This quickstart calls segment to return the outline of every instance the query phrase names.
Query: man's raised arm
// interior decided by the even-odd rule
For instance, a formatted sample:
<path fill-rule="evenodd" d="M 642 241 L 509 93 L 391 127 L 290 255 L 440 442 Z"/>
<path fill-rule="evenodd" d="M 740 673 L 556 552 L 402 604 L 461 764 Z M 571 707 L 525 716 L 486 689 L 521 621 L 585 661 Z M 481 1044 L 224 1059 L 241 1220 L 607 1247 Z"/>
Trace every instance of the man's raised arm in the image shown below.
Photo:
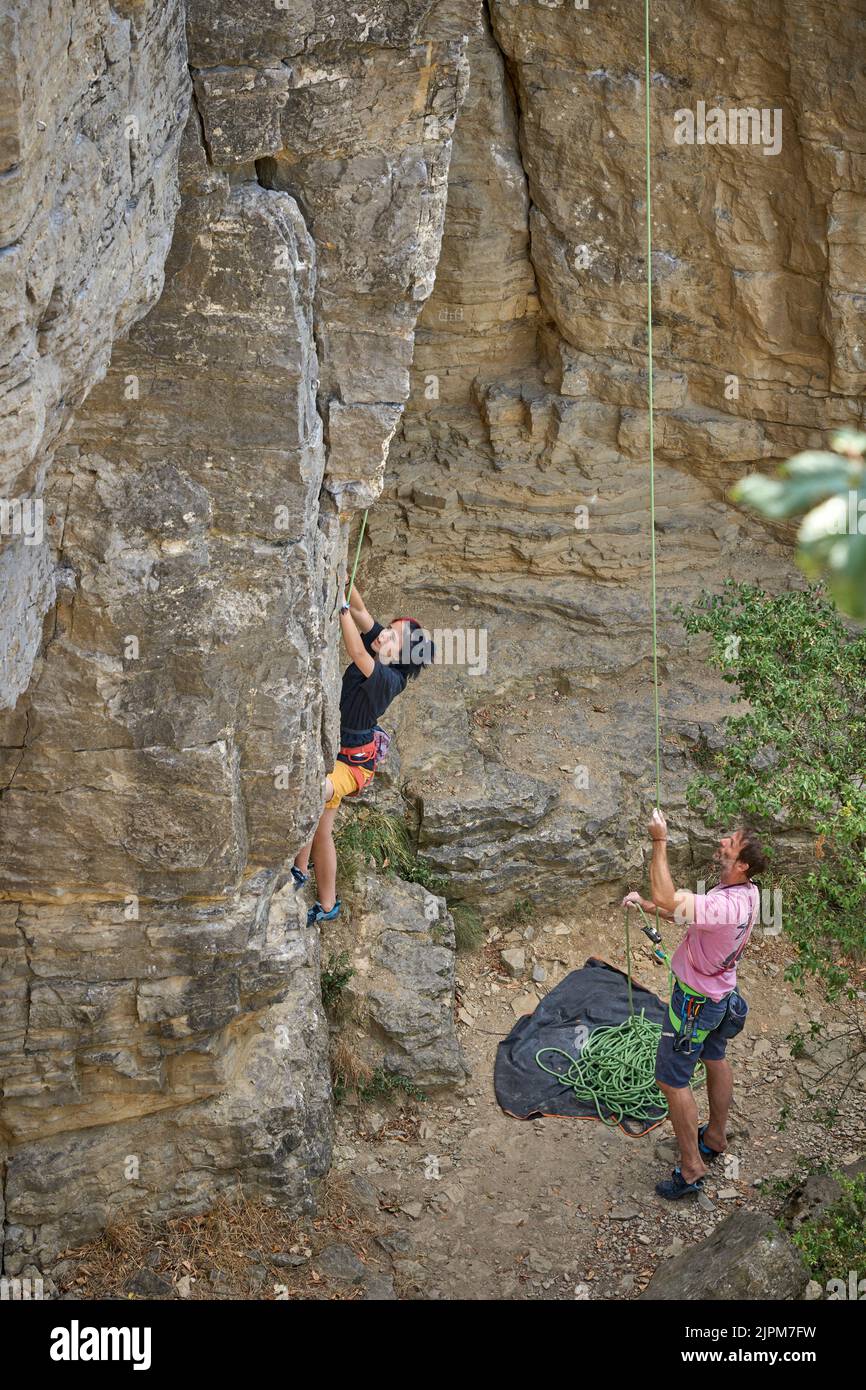
<path fill-rule="evenodd" d="M 649 827 L 652 844 L 652 856 L 650 866 L 650 889 L 653 902 L 663 912 L 670 915 L 673 920 L 679 923 L 691 923 L 694 919 L 694 894 L 685 890 L 676 890 L 670 873 L 667 856 L 667 826 L 662 813 L 656 808 L 653 812 Z"/>

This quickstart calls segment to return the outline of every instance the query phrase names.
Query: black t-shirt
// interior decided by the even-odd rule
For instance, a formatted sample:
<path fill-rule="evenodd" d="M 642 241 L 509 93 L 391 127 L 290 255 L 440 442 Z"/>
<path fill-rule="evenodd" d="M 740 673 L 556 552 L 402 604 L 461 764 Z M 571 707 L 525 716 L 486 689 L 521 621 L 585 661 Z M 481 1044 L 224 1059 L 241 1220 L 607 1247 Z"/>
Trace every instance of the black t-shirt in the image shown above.
<path fill-rule="evenodd" d="M 406 680 L 404 675 L 392 667 L 381 663 L 372 651 L 372 643 L 383 630 L 383 625 L 375 621 L 369 632 L 361 635 L 364 646 L 374 659 L 374 669 L 367 678 L 354 662 L 349 665 L 343 675 L 340 705 L 341 747 L 359 747 L 372 741 L 374 737 L 374 726 L 395 697 L 405 689 Z"/>

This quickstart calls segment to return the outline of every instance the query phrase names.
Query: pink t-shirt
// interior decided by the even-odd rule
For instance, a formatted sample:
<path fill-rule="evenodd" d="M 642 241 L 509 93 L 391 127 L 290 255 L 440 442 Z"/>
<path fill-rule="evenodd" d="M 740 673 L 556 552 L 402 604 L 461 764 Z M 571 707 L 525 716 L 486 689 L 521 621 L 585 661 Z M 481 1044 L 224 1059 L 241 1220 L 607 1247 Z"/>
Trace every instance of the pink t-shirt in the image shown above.
<path fill-rule="evenodd" d="M 706 894 L 695 896 L 695 921 L 688 926 L 683 940 L 672 957 L 671 966 L 674 975 L 688 987 L 716 1001 L 720 1000 L 736 987 L 736 963 L 745 949 L 760 908 L 760 894 L 756 885 L 745 883 L 728 887 L 716 886 Z"/>

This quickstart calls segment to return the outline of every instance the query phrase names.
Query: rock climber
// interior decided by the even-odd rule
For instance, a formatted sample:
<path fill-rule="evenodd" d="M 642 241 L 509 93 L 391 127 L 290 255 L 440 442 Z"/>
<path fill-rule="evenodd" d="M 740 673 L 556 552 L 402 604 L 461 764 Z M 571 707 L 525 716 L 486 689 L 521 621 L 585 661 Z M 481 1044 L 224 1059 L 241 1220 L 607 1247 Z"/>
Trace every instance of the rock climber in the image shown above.
<path fill-rule="evenodd" d="M 736 969 L 760 913 L 761 887 L 754 880 L 767 866 L 759 839 L 753 830 L 742 827 L 722 836 L 714 855 L 720 882 L 705 895 L 675 888 L 667 861 L 667 824 L 657 808 L 648 826 L 653 846 L 650 867 L 651 901 L 631 892 L 622 900 L 625 907 L 639 906 L 648 913 L 658 909 L 664 919 L 687 927 L 684 937 L 671 959 L 673 985 L 668 1016 L 671 1028 L 663 1028 L 656 1056 L 655 1078 L 666 1099 L 679 1148 L 680 1162 L 670 1178 L 655 1185 L 657 1194 L 672 1201 L 701 1191 L 708 1165 L 725 1151 L 727 1119 L 733 1090 L 732 1071 L 725 1055 L 728 1041 L 743 1029 L 748 1006 L 737 990 Z M 699 1127 L 697 1108 L 689 1082 L 699 1058 L 705 1064 L 709 1110 L 709 1122 Z"/>
<path fill-rule="evenodd" d="M 372 618 L 356 585 L 351 586 L 348 603 L 343 596 L 339 614 L 344 644 L 351 660 L 343 675 L 340 704 L 340 748 L 332 771 L 325 783 L 325 806 L 312 841 L 298 853 L 291 872 L 296 890 L 307 882 L 310 858 L 315 868 L 318 898 L 308 913 L 308 924 L 332 921 L 338 916 L 341 904 L 336 897 L 337 860 L 333 834 L 334 819 L 342 800 L 363 790 L 374 776 L 377 745 L 377 722 L 391 703 L 434 659 L 434 643 L 416 620 L 407 616 L 393 619 L 387 628 Z"/>

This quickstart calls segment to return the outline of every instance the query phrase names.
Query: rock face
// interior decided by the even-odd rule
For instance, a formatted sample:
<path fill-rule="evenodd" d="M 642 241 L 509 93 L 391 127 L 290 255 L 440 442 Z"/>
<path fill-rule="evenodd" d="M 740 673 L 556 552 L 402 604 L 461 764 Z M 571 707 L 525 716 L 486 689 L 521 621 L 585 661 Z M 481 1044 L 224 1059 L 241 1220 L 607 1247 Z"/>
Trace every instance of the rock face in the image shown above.
<path fill-rule="evenodd" d="M 159 295 L 177 202 L 176 159 L 188 98 L 182 0 L 142 0 L 138 3 L 30 0 L 1 7 L 0 20 L 5 67 L 0 105 L 0 304 L 0 373 L 0 575 L 4 605 L 0 618 L 0 709 L 13 705 L 28 683 L 41 638 L 41 619 L 55 598 L 54 575 L 48 545 L 52 527 L 44 503 L 44 488 L 54 442 L 92 385 L 105 373 L 114 340 L 147 311 Z"/>
<path fill-rule="evenodd" d="M 443 899 L 430 893 L 419 884 L 369 874 L 362 877 L 353 896 L 350 959 L 355 973 L 345 989 L 356 1021 L 361 1022 L 373 1045 L 361 1050 L 362 1060 L 421 1085 L 435 1086 L 459 1083 L 466 1077 L 466 1067 L 457 1038 L 454 1016 L 455 968 L 455 942 L 453 922 Z"/>
<path fill-rule="evenodd" d="M 639 873 L 642 824 L 654 796 L 649 577 L 646 284 L 642 34 L 621 12 L 548 0 L 490 0 L 490 25 L 478 5 L 456 1 L 437 12 L 441 35 L 469 34 L 470 87 L 455 135 L 444 237 L 436 284 L 418 325 L 410 401 L 390 451 L 385 498 L 370 519 L 370 550 L 360 573 L 376 576 L 371 596 L 384 612 L 412 612 L 440 634 L 442 666 L 395 715 L 422 850 L 482 907 L 498 891 L 536 896 Z M 824 442 L 833 426 L 862 422 L 864 269 L 860 228 L 866 201 L 866 166 L 858 107 L 866 98 L 854 4 L 828 11 L 806 2 L 777 12 L 744 0 L 718 13 L 653 4 L 652 91 L 656 505 L 662 693 L 662 789 L 680 869 L 695 873 L 707 847 L 682 802 L 694 751 L 729 706 L 705 668 L 701 642 L 688 647 L 672 609 L 730 574 L 775 588 L 795 582 L 785 539 L 725 503 L 725 489 L 738 476 Z M 757 144 L 677 144 L 675 113 L 699 104 L 782 113 L 779 153 Z"/>
<path fill-rule="evenodd" d="M 407 399 L 416 319 L 433 286 L 444 220 L 451 133 L 467 75 L 462 41 L 410 43 L 404 46 L 356 48 L 358 27 L 369 28 L 370 16 L 351 13 L 332 16 L 337 25 L 327 47 L 293 63 L 288 74 L 277 153 L 260 161 L 260 177 L 270 187 L 289 190 L 299 201 L 318 246 L 317 331 L 321 371 L 319 394 L 329 448 L 325 486 L 342 506 L 365 506 L 380 495 L 387 451 Z M 422 14 L 430 5 L 381 6 L 394 45 L 412 34 L 395 19 L 399 9 Z"/>
<path fill-rule="evenodd" d="M 808 1275 L 798 1253 L 770 1217 L 763 1213 L 741 1211 L 733 1214 L 720 1224 L 708 1238 L 658 1267 L 647 1288 L 640 1296 L 641 1300 L 700 1300 L 714 1301 L 747 1300 L 790 1301 L 802 1299 L 808 1282 Z"/>
<path fill-rule="evenodd" d="M 378 17 L 337 16 L 323 3 L 274 10 L 260 28 L 248 5 L 189 5 L 182 102 L 168 103 L 161 69 L 149 91 L 179 145 L 184 104 L 193 97 L 176 174 L 162 200 L 177 216 L 160 302 L 114 349 L 105 379 L 79 402 L 105 368 L 112 335 L 142 313 L 164 262 L 140 227 L 116 270 L 99 256 L 85 315 L 62 324 L 65 356 L 42 343 L 53 378 L 79 406 L 44 491 L 54 544 L 44 583 L 58 591 L 31 679 L 21 656 L 0 723 L 4 753 L 0 827 L 3 839 L 0 1118 L 5 1199 L 4 1256 L 8 1272 L 48 1261 L 60 1246 L 87 1238 L 123 1211 L 198 1211 L 224 1189 L 304 1208 L 330 1157 L 331 1096 L 316 933 L 307 930 L 299 902 L 273 890 L 280 869 L 312 832 L 337 734 L 338 626 L 332 621 L 348 526 L 336 509 L 369 500 L 380 487 L 385 450 L 405 400 L 414 321 L 433 280 L 444 213 L 450 134 L 466 81 L 461 41 L 427 42 L 424 5 L 378 5 Z M 156 208 L 162 191 L 156 172 L 137 164 L 143 204 Z M 116 24 L 116 11 L 93 5 L 96 32 Z M 124 28 L 139 31 L 150 11 L 137 4 Z M 47 153 L 35 152 L 34 179 L 51 172 Z M 351 119 L 344 108 L 346 82 L 356 83 Z M 101 156 L 110 174 L 118 158 L 109 148 Z M 342 153 L 355 143 L 352 175 Z"/>
<path fill-rule="evenodd" d="M 652 795 L 641 34 L 621 13 L 544 0 L 377 0 L 355 7 L 319 0 L 253 5 L 245 0 L 13 0 L 0 6 L 0 31 L 12 61 L 0 95 L 2 346 L 0 702 L 0 1203 L 6 1273 L 37 1266 L 125 1211 L 190 1212 L 228 1188 L 303 1207 L 328 1160 L 331 1106 L 316 941 L 274 882 L 314 825 L 337 732 L 338 631 L 333 616 L 351 513 L 376 499 L 363 571 L 382 610 L 415 610 L 437 634 L 443 665 L 399 704 L 400 769 L 422 849 L 466 897 L 566 892 L 638 866 L 632 827 Z M 703 847 L 678 814 L 693 752 L 728 708 L 674 621 L 672 607 L 729 572 L 778 586 L 791 574 L 786 538 L 735 512 L 724 500 L 731 479 L 864 419 L 864 89 L 856 5 L 767 7 L 741 0 L 712 15 L 661 0 L 654 6 L 653 95 L 657 493 L 665 800 L 684 856 Z M 399 931 L 383 925 L 370 959 L 392 980 L 375 1004 L 392 1053 L 420 1079 L 461 1073 L 444 1021 L 450 979 L 414 900 Z M 706 103 L 782 112 L 781 145 L 678 143 L 676 113 Z M 424 1036 L 406 1025 L 399 983 L 408 968 L 429 1016 Z"/>

